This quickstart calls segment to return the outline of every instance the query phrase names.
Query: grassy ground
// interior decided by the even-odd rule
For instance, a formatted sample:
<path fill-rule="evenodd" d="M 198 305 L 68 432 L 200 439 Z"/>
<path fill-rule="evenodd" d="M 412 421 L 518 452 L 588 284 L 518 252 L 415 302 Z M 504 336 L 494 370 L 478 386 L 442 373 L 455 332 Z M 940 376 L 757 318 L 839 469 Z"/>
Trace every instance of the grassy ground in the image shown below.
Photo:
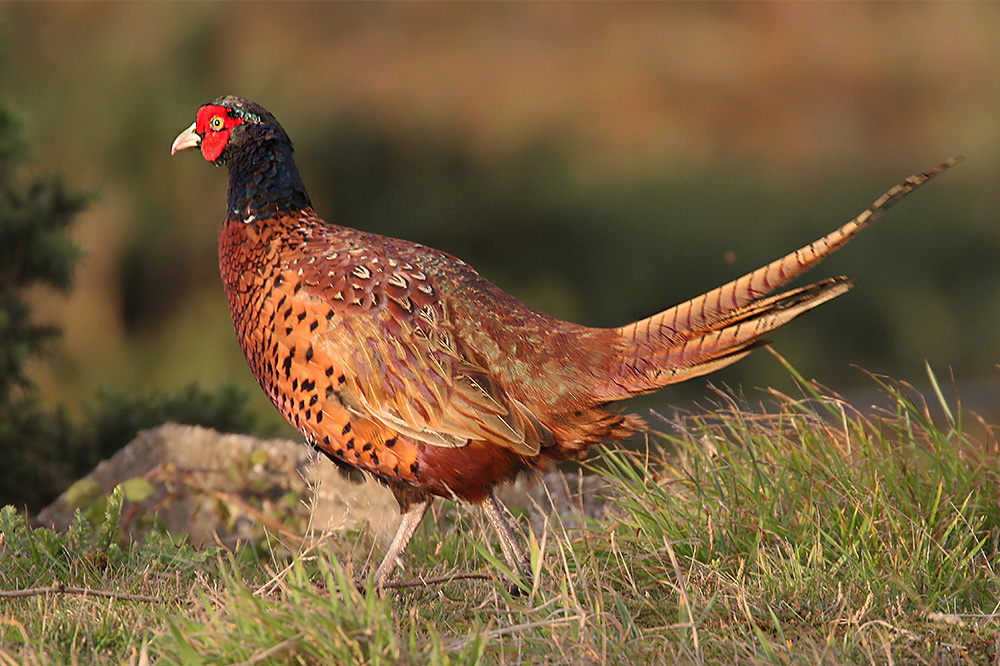
<path fill-rule="evenodd" d="M 503 580 L 486 576 L 401 588 L 382 599 L 353 582 L 378 554 L 365 534 L 323 541 L 288 561 L 259 559 L 252 552 L 197 552 L 161 536 L 140 546 L 117 543 L 113 527 L 121 494 L 115 494 L 103 526 L 79 522 L 67 536 L 30 528 L 10 506 L 0 512 L 0 591 L 55 587 L 52 592 L 0 598 L 0 664 L 493 664 L 717 664 L 1000 664 L 1000 579 L 996 571 L 1000 546 L 1000 477 L 992 429 L 939 400 L 936 426 L 922 401 L 898 385 L 882 383 L 895 408 L 867 417 L 807 386 L 805 400 L 777 396 L 768 413 L 748 409 L 723 393 L 716 407 L 658 423 L 645 451 L 603 450 L 592 464 L 621 487 L 608 518 L 581 526 L 554 518 L 546 530 L 529 536 L 536 581 L 512 598 Z M 437 511 L 414 539 L 401 580 L 491 573 L 502 561 L 480 516 L 448 505 Z"/>

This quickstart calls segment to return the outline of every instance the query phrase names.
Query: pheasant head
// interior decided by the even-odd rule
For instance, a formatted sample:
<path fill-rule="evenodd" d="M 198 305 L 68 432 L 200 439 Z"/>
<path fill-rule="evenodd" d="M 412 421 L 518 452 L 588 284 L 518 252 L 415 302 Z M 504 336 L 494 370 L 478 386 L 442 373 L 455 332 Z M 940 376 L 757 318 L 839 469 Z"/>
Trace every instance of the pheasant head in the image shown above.
<path fill-rule="evenodd" d="M 242 216 L 245 220 L 270 216 L 280 212 L 299 210 L 311 205 L 294 160 L 292 142 L 277 120 L 265 109 L 254 102 L 233 96 L 222 96 L 198 109 L 195 122 L 177 136 L 171 147 L 171 153 L 198 146 L 206 160 L 214 164 L 227 166 L 230 172 L 228 202 L 228 212 Z"/>

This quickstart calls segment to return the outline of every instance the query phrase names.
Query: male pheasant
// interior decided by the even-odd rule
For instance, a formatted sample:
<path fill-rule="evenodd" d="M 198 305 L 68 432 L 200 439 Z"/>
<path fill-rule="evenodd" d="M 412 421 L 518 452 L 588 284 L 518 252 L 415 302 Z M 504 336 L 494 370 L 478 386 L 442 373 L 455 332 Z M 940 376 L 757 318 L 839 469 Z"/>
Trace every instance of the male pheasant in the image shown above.
<path fill-rule="evenodd" d="M 392 490 L 400 506 L 403 521 L 374 577 L 379 589 L 387 581 L 434 496 L 480 504 L 496 532 L 507 565 L 528 577 L 527 560 L 494 494 L 495 487 L 527 469 L 575 456 L 601 440 L 624 438 L 643 426 L 640 418 L 609 409 L 610 403 L 716 370 L 734 362 L 765 342 L 764 336 L 799 315 L 849 290 L 853 283 L 841 276 L 765 297 L 843 245 L 892 204 L 954 162 L 948 162 L 904 181 L 879 198 L 871 208 L 829 235 L 721 287 L 641 321 L 610 329 L 584 327 L 534 311 L 493 285 L 460 259 L 421 245 L 332 224 L 315 214 L 293 158 L 292 142 L 274 117 L 257 103 L 227 95 L 199 108 L 195 122 L 174 140 L 171 153 L 199 145 L 205 160 L 229 168 L 228 208 L 220 231 L 219 264 L 239 343 L 257 380 L 281 413 L 311 444 L 344 470 L 369 472 Z"/>

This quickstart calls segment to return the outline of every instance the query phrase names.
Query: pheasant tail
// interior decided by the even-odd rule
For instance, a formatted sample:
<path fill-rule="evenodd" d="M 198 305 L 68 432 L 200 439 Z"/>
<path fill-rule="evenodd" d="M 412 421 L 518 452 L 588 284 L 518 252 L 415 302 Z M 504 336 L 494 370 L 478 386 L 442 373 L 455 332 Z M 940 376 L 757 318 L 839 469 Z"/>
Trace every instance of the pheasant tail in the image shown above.
<path fill-rule="evenodd" d="M 770 293 L 812 268 L 828 255 L 843 246 L 890 207 L 922 184 L 956 163 L 959 159 L 951 159 L 938 166 L 908 178 L 882 195 L 867 210 L 828 235 L 711 291 L 645 319 L 616 329 L 622 341 L 618 380 L 609 387 L 608 401 L 655 390 L 666 385 L 709 373 L 735 362 L 766 341 L 763 337 L 798 316 L 849 290 L 854 284 L 844 277 L 833 278 L 765 298 Z"/>

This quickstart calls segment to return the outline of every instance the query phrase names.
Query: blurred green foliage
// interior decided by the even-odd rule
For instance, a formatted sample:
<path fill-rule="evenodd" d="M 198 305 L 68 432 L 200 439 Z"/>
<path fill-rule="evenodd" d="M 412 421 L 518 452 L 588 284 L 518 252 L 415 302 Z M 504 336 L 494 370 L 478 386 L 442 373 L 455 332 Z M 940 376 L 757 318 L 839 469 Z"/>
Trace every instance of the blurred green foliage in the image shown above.
<path fill-rule="evenodd" d="M 8 108 L 0 107 L 0 339 L 3 343 L 0 353 L 0 395 L 9 396 L 27 390 L 31 384 L 23 369 L 29 357 L 42 353 L 57 331 L 53 328 L 39 325 L 32 320 L 29 306 L 25 299 L 25 290 L 39 284 L 63 290 L 70 288 L 72 272 L 80 251 L 66 231 L 76 215 L 85 207 L 88 197 L 67 187 L 59 176 L 25 178 L 24 167 L 27 151 L 18 122 Z"/>
<path fill-rule="evenodd" d="M 83 430 L 84 440 L 91 446 L 87 456 L 95 461 L 107 457 L 133 438 L 138 431 L 170 422 L 203 425 L 224 432 L 251 433 L 263 436 L 272 433 L 269 429 L 261 426 L 256 414 L 247 407 L 248 392 L 231 384 L 223 384 L 213 390 L 207 390 L 194 383 L 176 391 L 151 390 L 137 394 L 129 394 L 106 390 L 99 391 L 95 399 L 86 405 Z"/>
<path fill-rule="evenodd" d="M 8 109 L 0 107 L 0 460 L 0 505 L 23 498 L 33 504 L 70 480 L 65 463 L 75 452 L 62 450 L 59 444 L 69 438 L 68 423 L 62 413 L 49 414 L 41 404 L 34 386 L 25 373 L 25 365 L 29 359 L 44 352 L 57 332 L 53 327 L 41 326 L 33 321 L 25 290 L 40 284 L 64 290 L 69 289 L 74 264 L 81 252 L 67 235 L 67 228 L 86 204 L 88 197 L 71 189 L 58 177 L 30 178 L 24 174 L 27 151 L 19 124 Z"/>

